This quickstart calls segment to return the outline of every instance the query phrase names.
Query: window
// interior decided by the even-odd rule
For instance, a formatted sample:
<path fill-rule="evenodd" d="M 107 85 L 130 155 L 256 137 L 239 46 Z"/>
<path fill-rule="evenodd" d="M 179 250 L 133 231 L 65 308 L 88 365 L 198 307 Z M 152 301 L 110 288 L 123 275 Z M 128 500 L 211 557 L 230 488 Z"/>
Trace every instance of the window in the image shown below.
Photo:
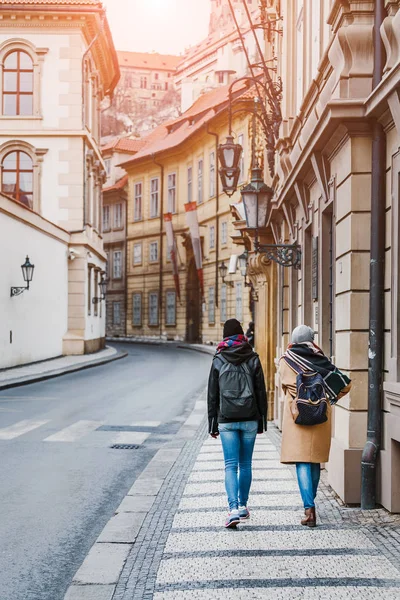
<path fill-rule="evenodd" d="M 216 184 L 215 177 L 215 152 L 210 153 L 210 197 L 214 197 L 215 195 Z"/>
<path fill-rule="evenodd" d="M 140 88 L 143 89 L 147 89 L 147 77 L 143 76 L 140 79 Z"/>
<path fill-rule="evenodd" d="M 177 212 L 176 211 L 176 173 L 168 174 L 168 212 L 173 213 Z"/>
<path fill-rule="evenodd" d="M 152 178 L 150 184 L 151 191 L 150 198 L 150 218 L 154 218 L 158 216 L 159 208 L 159 178 Z"/>
<path fill-rule="evenodd" d="M 108 177 L 110 176 L 111 172 L 111 159 L 109 158 L 107 159 L 105 159 L 105 169 Z"/>
<path fill-rule="evenodd" d="M 134 221 L 140 221 L 142 218 L 142 183 L 136 183 L 134 187 Z"/>
<path fill-rule="evenodd" d="M 187 192 L 187 201 L 188 203 L 192 202 L 193 198 L 193 185 L 192 181 L 193 171 L 192 167 L 190 166 L 187 171 L 187 183 L 188 187 Z"/>
<path fill-rule="evenodd" d="M 87 292 L 87 300 L 88 304 L 87 307 L 88 311 L 88 315 L 91 315 L 92 303 L 92 270 L 93 270 L 92 266 L 88 266 L 88 272 L 87 287 L 88 285 Z"/>
<path fill-rule="evenodd" d="M 166 326 L 172 326 L 176 325 L 176 295 L 175 291 L 166 291 Z"/>
<path fill-rule="evenodd" d="M 208 313 L 208 318 L 209 324 L 214 324 L 215 322 L 215 290 L 214 286 L 210 286 L 212 287 L 209 287 L 209 292 Z"/>
<path fill-rule="evenodd" d="M 140 243 L 135 243 L 133 247 L 133 263 L 134 265 L 138 265 L 142 264 L 142 244 Z"/>
<path fill-rule="evenodd" d="M 132 297 L 133 303 L 133 313 L 132 318 L 133 326 L 137 327 L 141 327 L 142 325 L 142 295 L 139 291 L 139 293 L 134 293 Z"/>
<path fill-rule="evenodd" d="M 235 288 L 236 286 L 236 317 L 235 317 L 238 321 L 242 321 L 243 317 L 243 309 L 242 288 L 242 283 L 238 282 L 237 282 Z"/>
<path fill-rule="evenodd" d="M 203 161 L 201 158 L 198 162 L 198 202 L 199 204 L 203 202 Z"/>
<path fill-rule="evenodd" d="M 221 244 L 224 245 L 222 246 L 227 245 L 227 237 L 228 225 L 226 221 L 221 223 Z"/>
<path fill-rule="evenodd" d="M 4 61 L 3 70 L 3 114 L 7 116 L 26 116 L 33 115 L 33 85 L 34 71 L 33 62 L 30 56 L 25 52 L 20 50 L 16 50 L 8 54 Z"/>
<path fill-rule="evenodd" d="M 168 91 L 168 86 L 169 88 L 168 82 L 165 82 L 165 91 Z"/>
<path fill-rule="evenodd" d="M 4 158 L 1 165 L 2 177 L 2 192 L 12 197 L 29 208 L 33 208 L 33 162 L 30 156 L 24 152 L 20 151 L 15 151 L 7 154 Z"/>
<path fill-rule="evenodd" d="M 103 207 L 103 231 L 109 231 L 110 229 L 110 206 L 108 205 L 104 206 Z"/>
<path fill-rule="evenodd" d="M 240 156 L 239 167 L 240 171 L 239 182 L 243 182 L 245 178 L 244 165 L 244 145 L 243 147 L 244 141 L 244 136 L 245 135 L 241 134 L 238 137 L 238 144 L 240 144 L 241 145 L 243 149 Z"/>
<path fill-rule="evenodd" d="M 215 226 L 210 226 L 209 229 L 209 249 L 214 249 L 215 247 Z"/>
<path fill-rule="evenodd" d="M 113 256 L 113 277 L 114 279 L 118 279 L 122 277 L 122 252 L 120 251 L 114 251 Z"/>
<path fill-rule="evenodd" d="M 121 323 L 121 303 L 119 302 L 113 302 L 113 325 L 120 325 Z"/>
<path fill-rule="evenodd" d="M 224 324 L 227 319 L 227 286 L 224 284 L 222 284 L 221 289 L 220 313 L 220 321 Z"/>
<path fill-rule="evenodd" d="M 106 279 L 108 279 L 109 275 L 109 265 L 110 255 L 108 251 L 106 254 L 106 258 L 105 273 Z"/>
<path fill-rule="evenodd" d="M 157 326 L 159 323 L 159 319 L 158 296 L 158 292 L 150 292 L 149 295 L 149 325 L 152 326 Z"/>
<path fill-rule="evenodd" d="M 114 229 L 118 229 L 122 228 L 122 203 L 119 203 L 114 206 Z"/>
<path fill-rule="evenodd" d="M 157 241 L 155 242 L 151 242 L 149 246 L 150 248 L 150 262 L 157 262 L 158 260 L 158 243 Z"/>

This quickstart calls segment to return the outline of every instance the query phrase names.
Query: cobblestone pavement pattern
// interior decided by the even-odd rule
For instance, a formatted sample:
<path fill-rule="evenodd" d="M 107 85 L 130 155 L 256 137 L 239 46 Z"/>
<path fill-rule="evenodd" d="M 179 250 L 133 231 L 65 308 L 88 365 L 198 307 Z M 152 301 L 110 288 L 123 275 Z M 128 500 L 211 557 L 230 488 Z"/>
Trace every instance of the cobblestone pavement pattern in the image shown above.
<path fill-rule="evenodd" d="M 164 485 L 127 562 L 112 600 L 211 600 L 304 599 L 308 600 L 377 599 L 383 596 L 388 600 L 400 599 L 400 517 L 378 510 L 365 513 L 358 509 L 349 509 L 342 506 L 323 479 L 317 501 L 319 527 L 311 530 L 299 524 L 303 512 L 292 467 L 279 464 L 280 433 L 271 425 L 266 436 L 258 436 L 254 456 L 253 486 L 249 506 L 252 519 L 239 525 L 237 530 L 225 530 L 223 526 L 226 513 L 226 502 L 223 481 L 224 476 L 221 443 L 207 437 L 203 426 L 202 437 L 189 442 Z"/>

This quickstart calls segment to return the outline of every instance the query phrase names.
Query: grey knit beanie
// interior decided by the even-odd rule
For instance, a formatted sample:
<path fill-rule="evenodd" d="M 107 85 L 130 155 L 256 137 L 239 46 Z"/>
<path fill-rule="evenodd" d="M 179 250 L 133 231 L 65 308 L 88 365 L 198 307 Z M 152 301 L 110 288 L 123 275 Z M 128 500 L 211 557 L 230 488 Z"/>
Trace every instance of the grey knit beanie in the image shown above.
<path fill-rule="evenodd" d="M 292 333 L 292 344 L 298 344 L 308 342 L 313 342 L 314 340 L 315 333 L 311 327 L 302 324 L 295 328 Z"/>

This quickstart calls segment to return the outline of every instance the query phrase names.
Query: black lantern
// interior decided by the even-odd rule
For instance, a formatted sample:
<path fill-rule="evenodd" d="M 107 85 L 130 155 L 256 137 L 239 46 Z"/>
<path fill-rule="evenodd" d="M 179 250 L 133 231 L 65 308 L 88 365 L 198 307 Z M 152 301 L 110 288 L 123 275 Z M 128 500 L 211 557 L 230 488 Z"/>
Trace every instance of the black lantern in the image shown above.
<path fill-rule="evenodd" d="M 98 285 L 99 285 L 101 295 L 102 296 L 93 298 L 93 304 L 97 304 L 106 299 L 107 283 L 108 283 L 104 275 L 102 275 L 101 279 Z"/>
<path fill-rule="evenodd" d="M 238 258 L 238 264 L 240 272 L 245 281 L 244 282 L 245 287 L 252 287 L 251 283 L 247 282 L 247 278 L 248 256 L 248 252 L 246 249 Z"/>
<path fill-rule="evenodd" d="M 230 133 L 227 137 L 225 144 L 220 144 L 218 148 L 218 156 L 221 167 L 219 171 L 223 190 L 229 197 L 233 195 L 237 188 L 240 176 L 240 169 L 239 164 L 243 149 L 240 144 L 235 144 L 233 136 Z"/>
<path fill-rule="evenodd" d="M 11 297 L 17 296 L 21 294 L 26 290 L 29 290 L 29 285 L 32 280 L 35 267 L 30 261 L 27 255 L 25 263 L 21 267 L 23 278 L 27 285 L 24 287 L 11 287 Z"/>
<path fill-rule="evenodd" d="M 225 285 L 228 285 L 232 287 L 234 286 L 234 283 L 231 281 L 225 281 L 228 271 L 228 268 L 223 261 L 219 267 L 219 270 L 222 281 Z"/>
<path fill-rule="evenodd" d="M 246 224 L 248 229 L 256 230 L 261 229 L 266 227 L 269 207 L 273 192 L 272 188 L 265 184 L 262 178 L 262 170 L 256 165 L 252 170 L 252 175 L 250 183 L 241 189 L 241 194 L 245 210 Z"/>

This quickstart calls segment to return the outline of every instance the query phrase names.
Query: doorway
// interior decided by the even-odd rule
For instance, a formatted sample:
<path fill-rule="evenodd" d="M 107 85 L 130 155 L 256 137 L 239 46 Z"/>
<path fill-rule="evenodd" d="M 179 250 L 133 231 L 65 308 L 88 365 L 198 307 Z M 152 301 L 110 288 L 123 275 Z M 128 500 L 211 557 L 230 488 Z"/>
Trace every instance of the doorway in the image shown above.
<path fill-rule="evenodd" d="M 186 298 L 186 341 L 190 343 L 199 343 L 201 340 L 201 301 L 200 284 L 194 258 L 191 259 L 189 266 L 187 279 Z"/>

